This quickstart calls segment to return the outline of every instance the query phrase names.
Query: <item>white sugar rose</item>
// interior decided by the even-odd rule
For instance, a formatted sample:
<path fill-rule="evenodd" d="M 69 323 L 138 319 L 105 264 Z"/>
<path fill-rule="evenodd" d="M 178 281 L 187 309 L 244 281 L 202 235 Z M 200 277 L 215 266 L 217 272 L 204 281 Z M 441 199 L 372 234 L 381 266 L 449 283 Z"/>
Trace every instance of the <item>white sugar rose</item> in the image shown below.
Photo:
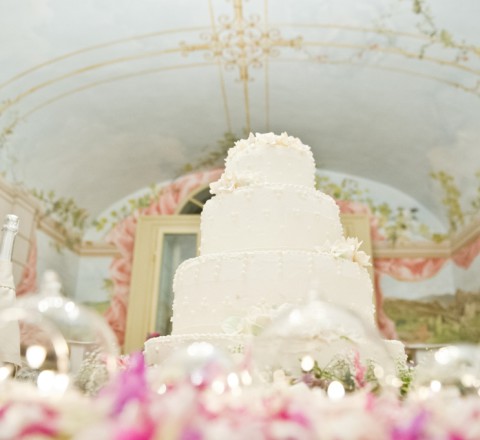
<path fill-rule="evenodd" d="M 239 175 L 235 173 L 229 172 L 225 172 L 218 181 L 214 182 L 210 184 L 210 189 L 212 194 L 217 194 L 221 192 L 232 192 L 237 188 L 263 183 L 265 182 L 265 178 L 262 179 L 258 173 L 243 173 Z"/>
<path fill-rule="evenodd" d="M 359 249 L 362 243 L 363 242 L 359 242 L 357 238 L 348 237 L 347 239 L 342 239 L 338 240 L 332 244 L 326 242 L 324 246 L 316 248 L 317 252 L 329 252 L 336 257 L 348 260 L 359 264 L 364 267 L 371 266 L 370 257 L 363 251 Z"/>

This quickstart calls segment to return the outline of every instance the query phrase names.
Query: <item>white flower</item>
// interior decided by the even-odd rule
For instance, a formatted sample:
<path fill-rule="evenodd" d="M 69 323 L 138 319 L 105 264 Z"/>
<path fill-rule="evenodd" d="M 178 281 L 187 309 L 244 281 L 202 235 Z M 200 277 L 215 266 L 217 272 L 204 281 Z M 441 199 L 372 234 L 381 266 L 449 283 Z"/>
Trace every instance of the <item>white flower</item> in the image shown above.
<path fill-rule="evenodd" d="M 243 319 L 237 316 L 233 316 L 224 320 L 221 326 L 222 329 L 224 333 L 233 335 L 240 334 L 244 332 L 244 324 Z"/>
<path fill-rule="evenodd" d="M 354 260 L 353 261 L 357 262 L 359 264 L 364 267 L 368 267 L 372 265 L 370 261 L 370 256 L 368 255 L 363 251 L 357 251 L 354 256 Z"/>
<path fill-rule="evenodd" d="M 257 173 L 244 173 L 238 174 L 231 172 L 228 171 L 224 172 L 219 180 L 210 184 L 210 190 L 212 194 L 217 194 L 221 192 L 233 192 L 236 188 L 259 184 L 265 182 L 265 178 L 263 178 Z"/>
<path fill-rule="evenodd" d="M 349 237 L 346 240 L 352 250 L 351 257 L 352 255 L 352 261 L 357 263 L 365 267 L 370 265 L 371 267 L 370 258 L 365 252 L 360 250 L 360 247 L 363 241 L 359 241 L 357 237 L 353 238 Z"/>
<path fill-rule="evenodd" d="M 363 251 L 359 249 L 362 243 L 361 241 L 359 242 L 357 238 L 347 237 L 349 238 L 338 240 L 332 244 L 327 241 L 324 246 L 315 248 L 317 252 L 329 252 L 336 257 L 348 260 L 359 264 L 364 267 L 371 266 L 370 257 Z"/>
<path fill-rule="evenodd" d="M 213 194 L 217 194 L 221 192 L 231 192 L 235 189 L 236 185 L 236 181 L 234 176 L 229 173 L 223 173 L 219 180 L 210 184 L 210 192 Z"/>
<path fill-rule="evenodd" d="M 352 261 L 354 256 L 355 250 L 355 244 L 350 241 L 350 238 L 349 238 L 345 240 L 341 240 L 335 243 L 334 244 L 332 250 L 335 256 L 346 259 Z"/>
<path fill-rule="evenodd" d="M 226 319 L 222 324 L 222 330 L 228 334 L 247 334 L 256 336 L 260 334 L 264 328 L 268 326 L 276 317 L 286 309 L 291 307 L 291 304 L 286 303 L 276 307 L 258 306 L 252 307 L 249 312 L 246 313 L 244 317 L 233 316 Z"/>

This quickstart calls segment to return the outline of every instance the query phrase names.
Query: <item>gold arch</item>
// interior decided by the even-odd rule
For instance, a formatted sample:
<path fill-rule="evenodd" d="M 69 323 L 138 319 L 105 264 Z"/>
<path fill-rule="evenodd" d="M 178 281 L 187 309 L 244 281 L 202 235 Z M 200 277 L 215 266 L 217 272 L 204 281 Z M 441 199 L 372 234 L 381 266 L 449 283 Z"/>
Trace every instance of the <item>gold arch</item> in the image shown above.
<path fill-rule="evenodd" d="M 33 66 L 11 77 L 2 83 L 0 83 L 0 90 L 6 86 L 29 74 L 48 66 L 79 55 L 97 50 L 102 49 L 129 42 L 158 37 L 170 34 L 199 31 L 209 29 L 205 26 L 181 28 L 136 35 L 95 45 L 89 46 L 70 52 L 65 53 L 57 57 L 49 59 L 42 63 Z M 381 29 L 333 24 L 284 23 L 281 22 L 276 24 L 276 28 L 301 28 L 330 29 L 341 29 L 361 33 L 371 33 L 381 35 L 388 35 L 404 37 L 427 41 L 436 44 L 442 44 L 441 40 L 437 38 L 427 37 L 426 35 L 403 32 L 387 29 Z M 480 54 L 480 49 L 475 47 L 466 47 L 477 54 Z M 264 12 L 266 18 L 268 15 L 268 8 L 265 1 Z"/>
<path fill-rule="evenodd" d="M 191 202 L 196 205 L 200 208 L 203 209 L 203 204 L 196 199 L 195 197 L 199 194 L 206 190 L 209 187 L 210 183 L 205 183 L 207 184 L 202 185 L 189 193 L 188 195 L 183 198 L 177 206 L 175 210 L 174 214 L 177 215 L 181 214 L 186 205 L 190 202 Z"/>
<path fill-rule="evenodd" d="M 203 63 L 195 63 L 183 65 L 177 65 L 151 69 L 148 69 L 130 74 L 120 75 L 103 80 L 90 83 L 70 90 L 64 93 L 58 95 L 46 101 L 22 114 L 18 119 L 24 119 L 37 111 L 63 98 L 82 91 L 112 82 L 169 70 L 193 68 L 197 67 L 212 66 L 216 64 L 212 62 L 205 62 Z M 362 64 L 362 67 L 372 69 L 396 72 L 428 79 L 445 84 L 452 87 L 464 90 L 466 92 L 477 95 L 477 87 L 470 88 L 456 82 L 446 80 L 440 77 L 424 74 L 410 70 L 396 67 Z M 312 59 L 284 58 L 277 58 L 276 62 L 315 62 L 323 64 L 338 65 L 342 64 L 355 66 L 356 64 L 352 60 L 344 61 L 316 61 Z M 226 98 L 225 92 L 223 95 Z"/>
<path fill-rule="evenodd" d="M 22 71 L 0 84 L 0 90 L 6 86 L 18 80 L 19 79 L 45 67 L 73 57 L 82 54 L 128 42 L 157 37 L 169 34 L 173 34 L 183 32 L 201 31 L 207 29 L 207 27 L 200 27 L 180 28 L 172 30 L 154 32 L 150 33 L 137 35 L 100 44 L 86 47 L 70 52 L 68 52 L 60 56 L 48 60 L 42 63 L 36 65 L 26 70 Z"/>
<path fill-rule="evenodd" d="M 119 63 L 180 52 L 181 48 L 150 52 L 130 57 L 122 57 L 91 65 L 67 73 L 61 76 L 39 84 L 20 94 L 12 100 L 8 101 L 0 110 L 2 112 L 13 106 L 26 97 L 44 88 L 68 78 L 93 70 Z M 370 50 L 369 46 L 338 44 L 334 43 L 312 42 L 304 42 L 305 47 L 313 46 L 330 47 L 348 49 L 359 49 Z M 469 88 L 459 83 L 452 81 L 444 80 L 438 77 L 418 73 L 417 75 L 423 77 L 429 77 L 432 79 L 454 87 L 462 89 L 468 92 L 477 94 L 477 86 Z M 411 52 L 395 50 L 390 49 L 386 50 L 374 49 L 384 53 L 402 56 L 412 59 L 418 59 L 417 55 Z M 440 59 L 432 58 L 429 61 L 454 67 L 463 67 Z M 226 94 L 223 74 L 221 78 L 222 88 L 222 94 L 224 98 L 224 108 L 228 112 L 228 106 L 226 99 Z M 150 69 L 153 71 L 170 70 L 176 68 L 182 68 L 181 64 L 176 66 L 170 66 L 157 69 Z M 356 64 L 350 61 L 346 62 L 323 61 L 321 63 L 330 64 Z M 384 68 L 384 70 L 396 70 L 415 75 L 414 71 L 409 71 L 399 68 Z M 136 76 L 136 74 L 128 74 L 113 78 L 113 82 L 121 78 L 130 78 Z M 81 91 L 90 88 L 89 85 L 75 88 L 74 90 Z M 480 75 L 480 72 L 473 69 L 466 68 L 466 70 L 476 75 Z M 364 65 L 365 67 L 382 69 L 382 66 Z M 105 84 L 110 80 L 103 80 L 91 84 Z M 311 56 L 308 60 L 295 59 L 296 62 L 303 61 L 315 61 Z M 231 127 L 230 117 L 229 112 L 227 118 L 227 126 Z M 244 83 L 244 90 L 248 92 L 248 85 L 246 80 Z M 68 96 L 74 92 L 70 91 L 61 95 Z M 58 98 L 54 98 L 46 102 L 55 102 Z M 39 108 L 46 106 L 42 103 Z M 250 121 L 249 114 L 246 120 Z M 217 66 L 221 69 L 217 60 Z M 34 113 L 29 111 L 28 114 Z M 139 75 L 143 75 L 142 71 Z"/>
<path fill-rule="evenodd" d="M 193 63 L 185 65 L 177 65 L 158 68 L 148 69 L 130 74 L 120 75 L 104 80 L 102 80 L 87 84 L 58 95 L 49 100 L 45 101 L 41 104 L 33 108 L 20 116 L 19 119 L 25 119 L 32 114 L 41 109 L 53 103 L 66 97 L 88 89 L 114 82 L 132 78 L 156 73 L 164 71 L 202 67 L 210 67 L 215 64 L 208 62 L 203 63 Z"/>
<path fill-rule="evenodd" d="M 88 65 L 43 82 L 36 84 L 5 103 L 0 112 L 11 108 L 28 96 L 59 82 L 98 69 L 116 64 L 146 59 L 182 51 L 186 53 L 202 51 L 207 52 L 216 49 L 209 43 L 184 45 L 180 42 L 178 47 L 111 59 L 106 61 Z M 303 48 L 316 46 L 340 49 L 350 49 L 368 52 L 378 52 L 420 61 L 426 61 L 471 73 L 478 76 L 480 72 L 456 61 L 452 61 L 426 55 L 421 57 L 417 53 L 396 47 L 389 47 L 354 44 L 343 44 L 331 42 L 314 41 L 302 44 Z M 18 79 L 44 67 L 89 52 L 112 46 L 149 38 L 157 38 L 167 34 L 174 34 L 205 30 L 209 27 L 200 27 L 180 28 L 137 35 L 83 48 L 46 61 L 20 73 L 1 84 L 0 88 Z M 276 26 L 304 29 L 310 28 L 321 29 L 340 29 L 352 32 L 404 37 L 411 38 L 434 44 L 443 44 L 439 38 L 414 33 L 393 31 L 383 28 L 372 28 L 335 24 L 281 23 Z M 81 86 L 63 93 L 43 102 L 24 114 L 24 118 L 58 100 L 87 89 L 111 82 L 164 70 L 171 70 L 177 68 L 187 68 L 192 65 L 184 66 L 169 66 L 156 69 L 151 69 L 98 81 Z M 430 79 L 478 95 L 479 89 L 479 81 L 474 87 L 468 87 L 454 81 L 401 68 L 367 65 L 367 67 L 388 71 L 393 71 Z M 249 87 L 248 82 L 249 78 L 248 69 L 252 66 L 239 59 L 238 64 L 243 91 L 245 108 L 246 130 L 249 131 L 251 123 Z M 272 48 L 296 46 L 301 39 L 286 40 L 279 37 L 272 39 L 268 31 L 268 0 L 263 1 L 263 30 Z M 224 67 L 228 60 L 222 60 L 220 56 L 215 59 L 217 65 L 227 126 L 230 131 L 232 126 L 224 78 Z M 269 128 L 270 120 L 269 54 L 264 52 L 261 65 L 264 69 L 265 87 L 265 126 Z M 244 15 L 243 0 L 232 0 L 232 15 L 236 23 L 243 23 L 247 20 Z M 208 0 L 210 20 L 210 33 L 217 36 L 217 28 L 212 1 Z M 355 65 L 354 61 L 322 61 L 323 63 L 335 65 L 348 64 Z M 462 48 L 479 52 L 475 47 L 462 46 Z M 310 61 L 316 61 L 312 55 L 305 52 Z M 305 61 L 300 58 L 294 61 Z M 221 28 L 221 19 L 218 24 Z M 243 51 L 243 47 L 238 48 Z"/>

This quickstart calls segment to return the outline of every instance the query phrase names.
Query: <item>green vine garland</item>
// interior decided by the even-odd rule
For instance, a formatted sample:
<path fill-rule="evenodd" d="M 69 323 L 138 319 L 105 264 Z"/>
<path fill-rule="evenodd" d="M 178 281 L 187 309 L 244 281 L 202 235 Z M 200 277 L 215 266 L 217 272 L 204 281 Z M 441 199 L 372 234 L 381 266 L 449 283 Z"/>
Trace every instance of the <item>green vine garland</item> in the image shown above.
<path fill-rule="evenodd" d="M 467 224 L 469 220 L 477 216 L 480 212 L 480 169 L 474 174 L 477 181 L 477 187 L 475 195 L 472 200 L 469 201 L 467 210 L 464 210 L 461 203 L 461 192 L 455 179 L 455 177 L 445 171 L 439 171 L 430 173 L 431 178 L 439 184 L 442 193 L 442 197 L 441 201 L 445 209 L 451 232 L 457 232 L 459 229 Z"/>
<path fill-rule="evenodd" d="M 330 195 L 336 200 L 355 201 L 366 205 L 370 208 L 372 215 L 376 216 L 379 222 L 378 226 L 380 231 L 382 231 L 388 241 L 394 244 L 400 239 L 405 239 L 410 240 L 417 236 L 436 242 L 441 242 L 447 238 L 445 234 L 436 233 L 432 232 L 426 224 L 420 222 L 417 216 L 418 212 L 418 208 L 410 208 L 398 207 L 394 210 L 387 202 L 376 204 L 368 194 L 368 189 L 359 188 L 359 183 L 353 179 L 345 178 L 339 184 L 332 182 L 327 176 L 317 176 L 316 181 L 317 189 Z"/>
<path fill-rule="evenodd" d="M 208 151 L 203 158 L 200 158 L 197 162 L 187 163 L 182 167 L 180 174 L 184 174 L 204 169 L 212 168 L 223 165 L 223 160 L 227 155 L 228 151 L 235 143 L 239 139 L 233 132 L 225 132 L 222 138 L 217 141 L 217 148 Z"/>
<path fill-rule="evenodd" d="M 64 240 L 63 243 L 54 242 L 53 245 L 57 251 L 61 251 L 65 247 L 68 249 L 73 250 L 81 244 L 83 235 L 88 224 L 88 219 L 89 215 L 88 211 L 83 208 L 78 207 L 73 198 L 59 197 L 52 191 L 44 192 L 46 191 L 31 189 L 31 194 L 40 201 L 44 208 L 43 217 L 49 217 L 55 221 L 55 228 L 62 236 Z"/>

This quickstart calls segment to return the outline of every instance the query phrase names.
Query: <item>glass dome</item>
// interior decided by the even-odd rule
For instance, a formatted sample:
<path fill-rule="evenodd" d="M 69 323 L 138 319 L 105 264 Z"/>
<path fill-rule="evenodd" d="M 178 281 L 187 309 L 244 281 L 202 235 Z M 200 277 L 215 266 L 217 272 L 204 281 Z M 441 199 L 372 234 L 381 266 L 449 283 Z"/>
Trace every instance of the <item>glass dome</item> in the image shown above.
<path fill-rule="evenodd" d="M 304 382 L 309 386 L 321 387 L 334 396 L 360 389 L 378 390 L 387 387 L 400 388 L 401 382 L 398 378 L 395 364 L 378 333 L 373 327 L 364 322 L 351 311 L 334 304 L 318 300 L 314 300 L 302 306 L 292 306 L 283 312 L 267 326 L 254 341 L 253 352 L 258 377 L 263 381 L 272 381 L 281 376 L 290 383 Z"/>

